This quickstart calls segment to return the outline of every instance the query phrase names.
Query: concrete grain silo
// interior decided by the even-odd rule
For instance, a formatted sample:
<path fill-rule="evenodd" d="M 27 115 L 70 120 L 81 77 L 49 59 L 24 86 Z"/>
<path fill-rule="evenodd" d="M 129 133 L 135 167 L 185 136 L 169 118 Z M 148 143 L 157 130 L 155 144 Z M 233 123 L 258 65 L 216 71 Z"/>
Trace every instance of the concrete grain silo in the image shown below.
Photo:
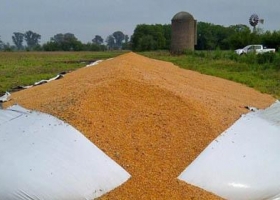
<path fill-rule="evenodd" d="M 194 50 L 194 45 L 196 44 L 197 40 L 196 34 L 197 30 L 196 29 L 196 21 L 194 18 L 190 13 L 182 11 L 182 12 L 177 13 L 172 19 L 172 24 L 171 43 L 171 47 L 170 49 L 172 54 L 178 54 L 182 53 L 186 50 Z"/>

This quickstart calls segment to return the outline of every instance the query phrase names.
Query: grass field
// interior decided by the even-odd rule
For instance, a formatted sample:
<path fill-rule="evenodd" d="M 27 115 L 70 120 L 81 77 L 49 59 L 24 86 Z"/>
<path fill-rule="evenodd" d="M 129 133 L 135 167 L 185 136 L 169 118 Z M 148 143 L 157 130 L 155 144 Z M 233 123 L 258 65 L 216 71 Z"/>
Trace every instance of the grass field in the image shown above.
<path fill-rule="evenodd" d="M 84 66 L 88 64 L 97 60 L 111 58 L 126 52 L 124 51 L 112 51 L 108 52 L 0 52 L 0 96 L 7 91 L 12 91 L 13 88 L 21 85 L 29 85 L 40 80 L 44 79 L 48 79 L 53 77 L 62 72 L 68 72 Z"/>
<path fill-rule="evenodd" d="M 244 56 L 240 57 L 231 52 L 221 51 L 203 51 L 187 52 L 186 54 L 179 56 L 170 55 L 167 51 L 158 51 L 156 52 L 143 52 L 142 55 L 153 58 L 168 61 L 183 68 L 197 71 L 206 74 L 220 77 L 244 84 L 254 88 L 264 93 L 271 94 L 277 98 L 280 98 L 280 54 L 260 56 L 252 55 Z M 21 85 L 30 85 L 39 80 L 52 78 L 59 73 L 66 71 L 72 71 L 96 60 L 110 58 L 127 52 L 125 51 L 111 51 L 109 52 L 0 52 L 0 96 L 6 91 L 10 91 L 15 87 Z"/>
<path fill-rule="evenodd" d="M 255 54 L 240 56 L 236 55 L 234 52 L 224 51 L 203 51 L 187 52 L 186 54 L 178 56 L 173 56 L 168 53 L 170 52 L 161 51 L 163 52 L 145 52 L 141 54 L 153 58 L 171 62 L 178 66 L 182 68 L 197 71 L 202 73 L 219 77 L 227 79 L 244 84 L 257 90 L 264 93 L 270 94 L 277 98 L 280 98 L 280 53 L 271 54 L 263 55 L 255 55 Z"/>

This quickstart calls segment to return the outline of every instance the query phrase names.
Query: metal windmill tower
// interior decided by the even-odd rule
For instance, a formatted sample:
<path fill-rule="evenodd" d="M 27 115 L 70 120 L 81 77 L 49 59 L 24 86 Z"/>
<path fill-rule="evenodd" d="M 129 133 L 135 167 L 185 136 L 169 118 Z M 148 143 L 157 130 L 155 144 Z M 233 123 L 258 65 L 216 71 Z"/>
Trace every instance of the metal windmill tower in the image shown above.
<path fill-rule="evenodd" d="M 250 24 L 253 28 L 253 32 L 256 32 L 256 27 L 258 24 L 259 23 L 263 24 L 264 23 L 264 19 L 259 19 L 258 15 L 256 14 L 252 14 L 249 19 L 249 22 Z"/>

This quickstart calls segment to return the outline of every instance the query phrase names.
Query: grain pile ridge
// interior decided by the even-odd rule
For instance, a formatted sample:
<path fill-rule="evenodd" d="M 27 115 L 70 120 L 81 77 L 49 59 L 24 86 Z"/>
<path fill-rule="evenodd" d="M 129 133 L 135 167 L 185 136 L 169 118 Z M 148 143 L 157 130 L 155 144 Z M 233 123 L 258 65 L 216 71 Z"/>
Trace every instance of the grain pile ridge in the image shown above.
<path fill-rule="evenodd" d="M 260 93 L 252 89 L 233 82 L 182 69 L 170 63 L 147 58 L 134 53 L 128 53 L 109 60 L 105 61 L 93 67 L 83 68 L 67 75 L 62 79 L 12 94 L 12 100 L 4 105 L 8 106 L 17 103 L 27 108 L 49 113 L 73 125 L 102 150 L 130 173 L 132 177 L 126 183 L 99 199 L 220 199 L 219 197 L 178 180 L 177 177 L 199 154 L 210 142 L 239 118 L 241 114 L 248 112 L 244 107 L 248 105 L 264 109 L 276 100 L 268 95 Z"/>

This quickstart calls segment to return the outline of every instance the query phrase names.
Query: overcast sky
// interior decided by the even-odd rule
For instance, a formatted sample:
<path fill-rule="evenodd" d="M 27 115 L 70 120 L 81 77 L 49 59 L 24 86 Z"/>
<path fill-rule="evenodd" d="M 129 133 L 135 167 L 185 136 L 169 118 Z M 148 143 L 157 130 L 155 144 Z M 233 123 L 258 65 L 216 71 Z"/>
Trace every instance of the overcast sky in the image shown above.
<path fill-rule="evenodd" d="M 199 21 L 222 25 L 226 26 L 238 24 L 245 24 L 249 26 L 249 19 L 250 15 L 255 13 L 265 20 L 265 23 L 258 26 L 266 30 L 280 30 L 280 0 L 181 0 L 87 0 L 0 0 L 0 34 L 2 42 L 8 42 L 12 43 L 11 37 L 15 31 L 24 33 L 29 30 L 37 33 L 42 36 L 41 43 L 48 41 L 53 36 L 58 33 L 73 33 L 80 40 L 85 43 L 91 41 L 95 35 L 99 35 L 106 39 L 106 37 L 116 31 L 121 31 L 125 34 L 131 36 L 137 24 L 170 24 L 173 16 L 180 11 L 185 11 L 190 13 Z"/>

